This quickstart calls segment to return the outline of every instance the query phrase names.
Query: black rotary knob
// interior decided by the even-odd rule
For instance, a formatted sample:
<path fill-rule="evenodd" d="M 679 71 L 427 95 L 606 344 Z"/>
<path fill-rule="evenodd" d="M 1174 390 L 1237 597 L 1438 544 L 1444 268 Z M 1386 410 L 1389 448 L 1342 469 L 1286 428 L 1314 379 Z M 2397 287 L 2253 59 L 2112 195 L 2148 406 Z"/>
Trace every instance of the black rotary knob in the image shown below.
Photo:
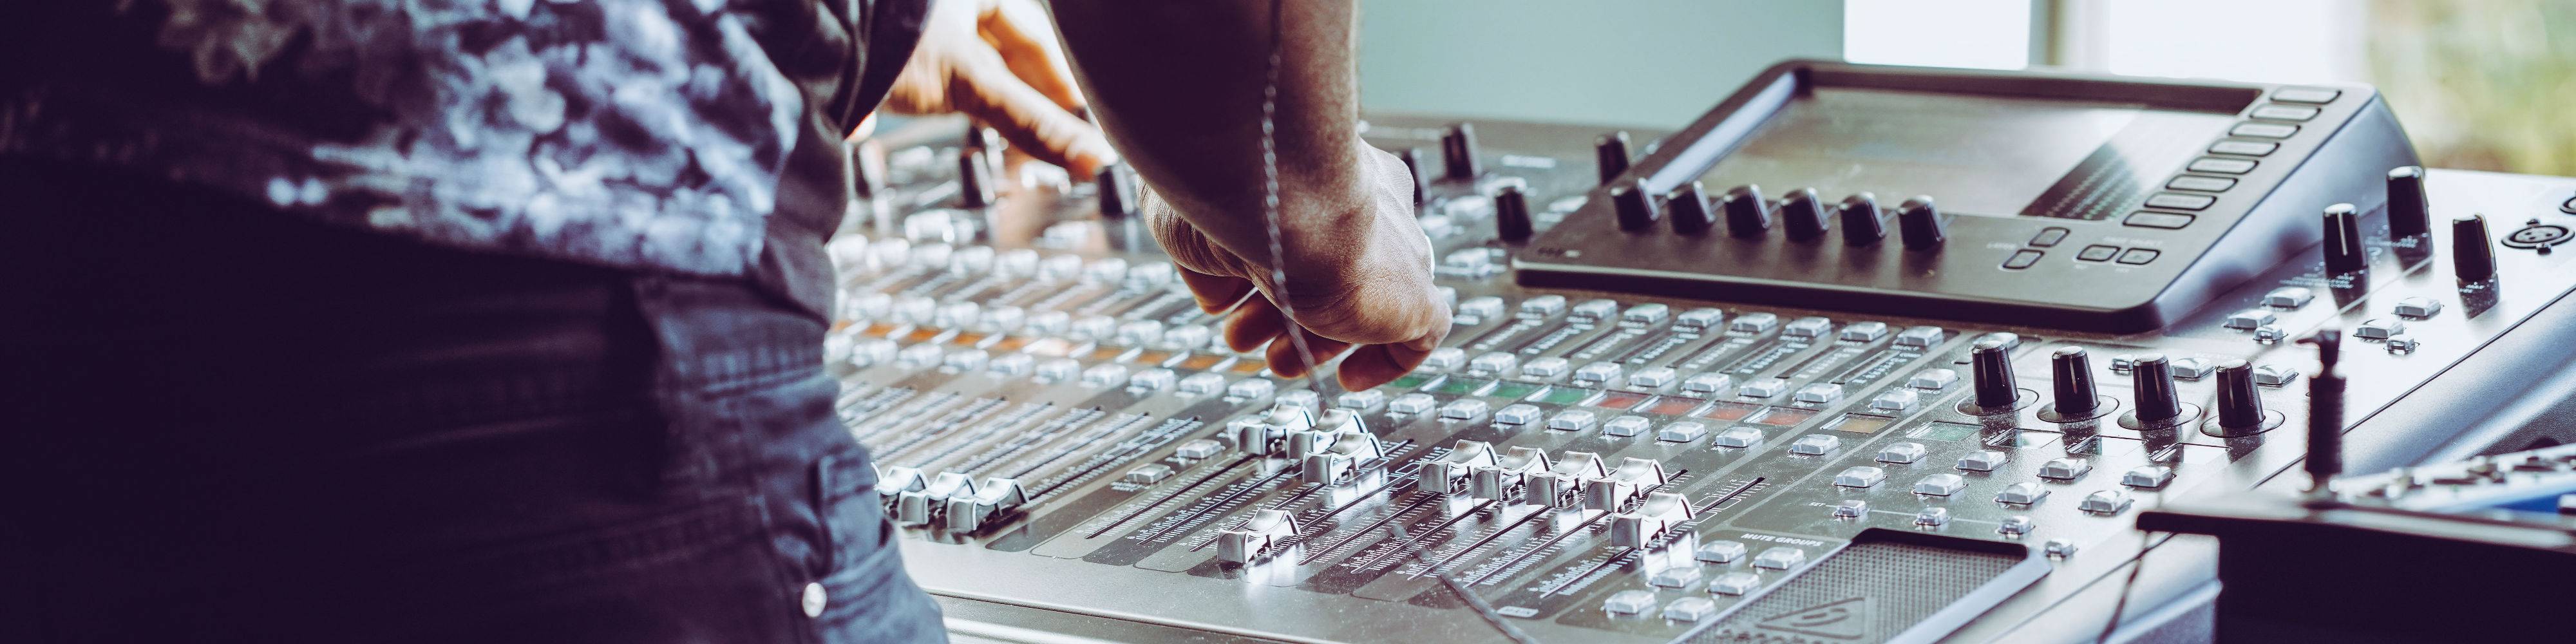
<path fill-rule="evenodd" d="M 1413 204 L 1418 207 L 1426 204 L 1429 192 L 1428 185 L 1430 178 L 1423 170 L 1423 154 L 1419 148 L 1407 148 L 1396 153 L 1405 166 L 1413 185 Z"/>
<path fill-rule="evenodd" d="M 1971 356 L 1974 401 L 1977 406 L 1988 408 L 2012 408 L 2018 399 L 2018 386 L 2010 365 L 2009 344 L 1999 338 L 1985 338 L 1972 345 Z"/>
<path fill-rule="evenodd" d="M 2497 272 L 2496 261 L 2491 240 L 2482 215 L 2468 215 L 2455 218 L 2452 223 L 2452 257 L 2455 275 L 2463 283 L 2483 282 L 2494 278 Z"/>
<path fill-rule="evenodd" d="M 1728 190 L 1720 200 L 1721 209 L 1725 214 L 1730 234 L 1740 237 L 1754 237 L 1762 235 L 1770 228 L 1772 223 L 1770 203 L 1764 199 L 1758 187 L 1754 185 L 1742 185 Z"/>
<path fill-rule="evenodd" d="M 2362 270 L 2366 267 L 2368 254 L 2360 232 L 2358 211 L 2353 204 L 2339 203 L 2327 207 L 2323 212 L 2323 240 L 2322 251 L 2325 268 L 2328 274 L 2339 274 Z"/>
<path fill-rule="evenodd" d="M 1095 180 L 1098 196 L 1098 207 L 1102 217 L 1113 219 L 1135 214 L 1136 208 L 1136 179 L 1123 165 L 1113 164 L 1102 168 Z"/>
<path fill-rule="evenodd" d="M 1905 247 L 1912 250 L 1931 250 L 1940 248 L 1946 241 L 1946 227 L 1931 197 L 1927 196 L 1916 196 L 1905 201 L 1899 207 L 1899 217 L 1900 231 Z"/>
<path fill-rule="evenodd" d="M 2419 166 L 2406 166 L 2393 169 L 2386 174 L 2387 221 L 2392 239 L 2417 238 L 2430 233 L 2430 206 L 2424 183 L 2424 169 Z"/>
<path fill-rule="evenodd" d="M 1704 194 L 1701 182 L 1693 181 L 1668 194 L 1665 200 L 1671 227 L 1677 233 L 1688 235 L 1702 234 L 1714 226 L 1714 218 L 1708 198 Z"/>
<path fill-rule="evenodd" d="M 1525 193 L 1520 186 L 1507 184 L 1501 187 L 1493 199 L 1495 208 L 1497 236 L 1504 241 L 1512 243 L 1526 242 L 1533 236 L 1534 228 Z"/>
<path fill-rule="evenodd" d="M 2172 375 L 2169 358 L 2161 354 L 2144 354 L 2135 358 L 2132 364 L 2133 388 L 2136 419 L 2143 423 L 2154 423 L 2174 420 L 2181 415 L 2182 409 Z"/>
<path fill-rule="evenodd" d="M 1816 192 L 1810 188 L 1801 188 L 1790 193 L 1784 200 L 1779 208 L 1787 235 L 1791 240 L 1803 242 L 1814 241 L 1823 237 L 1829 230 L 1829 221 L 1826 209 Z"/>
<path fill-rule="evenodd" d="M 1629 134 L 1623 130 L 1599 136 L 1596 142 L 1596 163 L 1600 182 L 1606 185 L 1625 172 L 1631 165 Z"/>
<path fill-rule="evenodd" d="M 1446 178 L 1470 181 L 1481 173 L 1477 156 L 1478 151 L 1473 126 L 1464 122 L 1451 125 L 1442 138 L 1442 148 Z"/>
<path fill-rule="evenodd" d="M 2098 396 L 2090 365 L 2088 352 L 2081 347 L 2067 346 L 2056 349 L 2051 355 L 2051 367 L 2053 386 L 2053 405 L 2057 413 L 2064 417 L 2079 418 L 2091 417 L 2098 405 Z"/>
<path fill-rule="evenodd" d="M 1867 246 L 1876 244 L 1885 237 L 1885 233 L 1880 210 L 1872 194 L 1864 192 L 1849 196 L 1840 203 L 1839 209 L 1844 241 L 1848 246 Z"/>
<path fill-rule="evenodd" d="M 1642 178 L 1611 187 L 1609 195 L 1615 211 L 1619 227 L 1630 232 L 1644 232 L 1652 229 L 1660 215 L 1653 196 Z"/>
<path fill-rule="evenodd" d="M 974 208 L 989 206 L 996 199 L 992 181 L 991 170 L 983 153 L 975 149 L 969 148 L 961 150 L 958 156 L 959 186 L 959 203 L 961 207 Z"/>
<path fill-rule="evenodd" d="M 2264 411 L 2252 373 L 2253 367 L 2244 360 L 2229 360 L 2217 366 L 2215 374 L 2217 417 L 2221 428 L 2259 428 L 2264 422 Z"/>

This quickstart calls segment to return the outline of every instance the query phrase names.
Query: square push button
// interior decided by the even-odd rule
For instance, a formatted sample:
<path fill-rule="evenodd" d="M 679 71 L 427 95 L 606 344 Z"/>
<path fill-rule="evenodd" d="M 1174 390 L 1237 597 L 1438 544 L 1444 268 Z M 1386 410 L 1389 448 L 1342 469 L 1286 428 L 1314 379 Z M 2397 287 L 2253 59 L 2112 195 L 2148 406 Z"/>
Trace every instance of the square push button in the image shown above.
<path fill-rule="evenodd" d="M 2211 145 L 2208 151 L 2212 153 L 2245 156 L 2265 156 L 2277 150 L 2280 144 L 2272 142 L 2244 141 L 2239 140 L 2222 140 Z"/>
<path fill-rule="evenodd" d="M 2271 120 L 2298 121 L 2306 121 L 2312 119 L 2320 113 L 2320 109 L 2316 107 L 2300 105 L 2276 105 L 2259 106 L 2250 113 L 2253 118 Z"/>
<path fill-rule="evenodd" d="M 2003 263 L 2002 267 L 2008 269 L 2025 269 L 2037 263 L 2044 255 L 2043 251 L 2023 249 L 2016 252 Z"/>
<path fill-rule="evenodd" d="M 2134 248 L 2128 250 L 2119 257 L 2118 262 L 2122 264 L 2137 265 L 2147 264 L 2153 261 L 2161 254 L 2157 251 L 2141 248 Z"/>
<path fill-rule="evenodd" d="M 2124 225 L 2139 227 L 2170 229 L 2177 229 L 2185 227 L 2194 221 L 2194 216 L 2185 214 L 2140 211 L 2132 214 L 2124 220 Z"/>
<path fill-rule="evenodd" d="M 2069 229 L 2061 227 L 2046 227 L 2026 243 L 2034 247 L 2052 247 L 2060 242 L 2070 233 Z"/>
<path fill-rule="evenodd" d="M 2175 193 L 2159 193 L 2150 197 L 2146 202 L 2147 207 L 2182 210 L 2202 210 L 2214 203 L 2215 198 L 2207 195 L 2179 194 Z"/>
<path fill-rule="evenodd" d="M 2096 262 L 2109 261 L 2118 254 L 2121 248 L 2114 246 L 2096 244 L 2088 246 L 2081 250 L 2077 256 L 2079 260 Z"/>
<path fill-rule="evenodd" d="M 2269 138 L 2285 138 L 2295 134 L 2299 130 L 2298 126 L 2277 123 L 2245 122 L 2235 126 L 2228 132 L 2232 136 L 2256 137 Z"/>
<path fill-rule="evenodd" d="M 2256 167 L 2257 163 L 2253 160 L 2228 158 L 2204 157 L 2193 162 L 2187 166 L 2188 170 L 2195 172 L 2230 174 L 2244 174 Z"/>
<path fill-rule="evenodd" d="M 2176 177 L 2166 184 L 2167 189 L 2184 190 L 2206 192 L 2219 192 L 2231 188 L 2237 181 L 2231 178 L 2184 175 Z"/>
<path fill-rule="evenodd" d="M 2325 88 L 2299 87 L 2287 87 L 2276 90 L 2273 94 L 2272 100 L 2283 102 L 2318 104 L 2331 102 L 2340 96 L 2340 90 Z"/>

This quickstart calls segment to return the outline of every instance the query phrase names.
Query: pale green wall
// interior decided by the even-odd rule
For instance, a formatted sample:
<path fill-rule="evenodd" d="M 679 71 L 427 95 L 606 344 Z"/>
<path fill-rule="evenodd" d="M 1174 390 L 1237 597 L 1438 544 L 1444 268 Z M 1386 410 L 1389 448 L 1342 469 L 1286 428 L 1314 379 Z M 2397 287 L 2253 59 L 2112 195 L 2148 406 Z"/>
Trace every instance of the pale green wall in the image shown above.
<path fill-rule="evenodd" d="M 1678 127 L 1700 114 L 1762 68 L 1786 57 L 1839 58 L 1842 50 L 1842 1 L 1828 0 L 1362 0 L 1361 73 L 1364 105 L 1370 110 L 1432 113 L 1578 123 Z"/>

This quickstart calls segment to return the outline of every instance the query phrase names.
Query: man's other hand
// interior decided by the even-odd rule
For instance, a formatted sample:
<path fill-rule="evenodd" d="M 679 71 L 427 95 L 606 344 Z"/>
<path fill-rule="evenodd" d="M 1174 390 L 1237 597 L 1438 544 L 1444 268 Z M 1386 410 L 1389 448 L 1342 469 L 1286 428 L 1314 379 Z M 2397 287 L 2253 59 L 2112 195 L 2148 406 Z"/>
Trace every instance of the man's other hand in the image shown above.
<path fill-rule="evenodd" d="M 1037 159 L 1063 167 L 1077 179 L 1088 179 L 1117 157 L 1098 128 L 1074 114 L 1084 106 L 1044 11 L 1030 0 L 938 0 L 926 20 L 921 40 L 891 89 L 884 107 L 899 113 L 920 114 L 958 112 L 995 128 L 1017 149 Z"/>

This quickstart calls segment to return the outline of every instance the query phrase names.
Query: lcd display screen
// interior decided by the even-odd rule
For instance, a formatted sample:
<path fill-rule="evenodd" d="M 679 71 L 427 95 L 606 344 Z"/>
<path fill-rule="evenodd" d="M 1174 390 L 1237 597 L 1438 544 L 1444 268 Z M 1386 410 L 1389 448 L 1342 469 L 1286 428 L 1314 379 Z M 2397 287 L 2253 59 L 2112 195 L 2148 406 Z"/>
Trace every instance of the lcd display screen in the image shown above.
<path fill-rule="evenodd" d="M 2125 104 L 2012 98 L 1821 86 L 1791 99 L 1701 178 L 1712 196 L 1736 185 L 1755 184 L 1775 199 L 1799 187 L 1813 187 L 1829 203 L 1859 192 L 1872 192 L 1887 209 L 1914 195 L 1931 195 L 1942 212 L 1954 214 L 2104 219 L 2133 209 L 2235 121 L 2234 113 L 2182 111 Z"/>

